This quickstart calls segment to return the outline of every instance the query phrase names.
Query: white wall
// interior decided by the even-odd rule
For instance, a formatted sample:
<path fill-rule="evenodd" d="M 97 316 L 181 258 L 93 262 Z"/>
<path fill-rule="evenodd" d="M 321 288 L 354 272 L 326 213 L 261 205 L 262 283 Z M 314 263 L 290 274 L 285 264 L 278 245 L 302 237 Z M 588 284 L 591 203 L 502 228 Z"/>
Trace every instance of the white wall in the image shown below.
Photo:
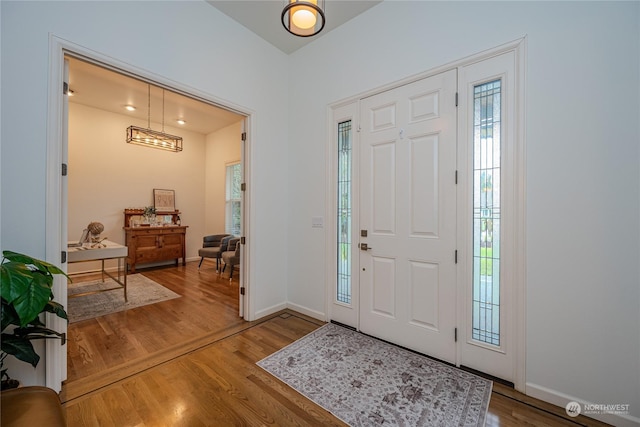
<path fill-rule="evenodd" d="M 205 219 L 205 229 L 203 235 L 220 234 L 225 232 L 225 211 L 226 189 L 226 166 L 231 163 L 239 162 L 241 155 L 241 121 L 206 136 L 206 153 L 205 190 L 206 196 Z"/>
<path fill-rule="evenodd" d="M 176 208 L 181 211 L 181 223 L 188 226 L 186 247 L 188 260 L 196 258 L 204 235 L 224 232 L 225 222 L 225 168 L 228 163 L 240 161 L 240 139 L 241 127 L 239 122 L 207 135 L 189 131 L 183 128 L 165 128 L 168 133 L 182 136 L 184 150 L 178 154 L 124 143 L 124 130 L 131 125 L 146 127 L 148 123 L 133 119 L 125 114 L 117 114 L 71 102 L 69 108 L 69 200 L 68 217 L 69 240 L 77 239 L 90 221 L 100 221 L 105 227 L 102 236 L 121 244 L 126 243 L 123 228 L 123 209 L 149 206 L 153 206 L 152 189 L 157 188 L 174 190 L 176 195 Z M 99 263 L 69 264 L 69 271 L 73 273 L 99 269 Z M 118 265 L 114 261 L 107 261 L 109 268 Z M 160 129 L 160 124 L 152 124 L 152 129 Z"/>
<path fill-rule="evenodd" d="M 273 251 L 273 243 L 287 234 L 287 223 L 281 207 L 288 205 L 288 194 L 280 189 L 286 188 L 287 170 L 282 166 L 288 161 L 287 140 L 287 80 L 288 72 L 286 55 L 204 2 L 197 1 L 93 2 L 41 2 L 1 1 L 1 121 L 1 187 L 2 201 L 1 221 L 2 248 L 25 252 L 40 258 L 45 257 L 47 103 L 49 67 L 49 38 L 50 34 L 174 81 L 222 101 L 227 100 L 253 114 L 250 132 L 252 178 L 249 250 L 253 255 L 250 289 L 252 300 L 251 312 L 264 313 L 286 301 L 286 262 L 279 251 Z M 25 378 L 25 383 L 43 383 L 44 361 L 40 362 L 38 377 Z M 141 22 L 153 22 L 155 27 L 171 31 L 140 31 Z"/>
<path fill-rule="evenodd" d="M 91 221 L 99 221 L 106 227 L 102 235 L 117 243 L 125 244 L 123 213 L 124 208 L 138 208 L 153 205 L 153 188 L 175 190 L 176 209 L 180 210 L 182 224 L 188 226 L 186 237 L 187 258 L 195 258 L 200 247 L 205 227 L 205 135 L 183 129 L 165 127 L 168 133 L 182 136 L 184 151 L 176 153 L 125 143 L 125 130 L 132 125 L 147 127 L 146 121 L 135 120 L 125 114 L 117 114 L 71 102 L 69 108 L 69 132 L 68 227 L 70 240 L 75 240 Z M 99 267 L 98 263 L 69 264 L 69 272 L 85 271 Z M 151 123 L 152 129 L 160 129 L 160 124 Z M 115 266 L 116 262 L 112 261 L 109 266 Z"/>
<path fill-rule="evenodd" d="M 638 2 L 424 2 L 386 1 L 291 55 L 289 145 L 290 154 L 289 191 L 293 198 L 289 216 L 288 301 L 312 312 L 325 312 L 324 296 L 326 277 L 324 259 L 326 245 L 323 231 L 311 228 L 311 217 L 324 215 L 325 166 L 327 105 L 528 35 L 528 54 L 526 93 L 527 249 L 527 345 L 526 376 L 528 389 L 550 397 L 574 397 L 590 403 L 630 403 L 633 417 L 640 418 L 640 256 L 639 89 L 640 8 Z"/>

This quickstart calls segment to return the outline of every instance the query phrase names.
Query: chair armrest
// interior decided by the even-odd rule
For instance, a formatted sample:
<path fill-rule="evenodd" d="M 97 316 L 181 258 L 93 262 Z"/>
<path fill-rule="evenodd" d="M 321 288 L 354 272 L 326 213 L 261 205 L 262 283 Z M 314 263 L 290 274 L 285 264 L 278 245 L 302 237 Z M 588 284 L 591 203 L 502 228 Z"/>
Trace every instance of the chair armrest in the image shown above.
<path fill-rule="evenodd" d="M 1 395 L 2 417 L 2 424 L 8 426 L 24 426 L 28 427 L 41 426 L 54 427 L 58 426 L 65 427 L 66 423 L 58 394 L 50 388 L 38 386 L 26 386 L 24 387 L 2 391 Z"/>
<path fill-rule="evenodd" d="M 228 247 L 226 251 L 231 252 L 236 252 L 239 250 L 240 242 L 240 238 L 236 237 L 230 240 L 229 239 Z"/>
<path fill-rule="evenodd" d="M 229 242 L 236 236 L 230 235 L 225 236 L 227 237 L 222 238 L 220 246 L 220 251 L 223 252 L 227 251 L 229 246 Z"/>

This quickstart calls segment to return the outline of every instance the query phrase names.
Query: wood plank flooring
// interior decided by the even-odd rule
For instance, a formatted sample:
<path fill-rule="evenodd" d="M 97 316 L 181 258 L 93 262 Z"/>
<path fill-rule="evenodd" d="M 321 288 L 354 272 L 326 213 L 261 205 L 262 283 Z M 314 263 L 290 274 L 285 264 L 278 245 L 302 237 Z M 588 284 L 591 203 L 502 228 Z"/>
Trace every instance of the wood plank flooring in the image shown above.
<path fill-rule="evenodd" d="M 181 298 L 166 301 L 75 323 L 69 325 L 68 366 L 68 381 L 73 381 L 131 361 L 165 350 L 170 346 L 246 323 L 238 315 L 238 280 L 229 281 L 228 274 L 220 275 L 215 273 L 215 264 L 205 262 L 199 272 L 196 263 L 189 263 L 185 266 L 163 268 L 141 271 L 143 275 L 181 295 Z M 75 282 L 99 278 L 99 274 L 72 277 Z"/>
<path fill-rule="evenodd" d="M 237 315 L 237 281 L 229 282 L 227 274 L 220 278 L 206 261 L 199 274 L 196 263 L 147 271 L 142 273 L 184 297 L 149 306 L 73 324 L 69 327 L 69 376 L 61 394 L 69 427 L 86 426 L 307 426 L 313 425 L 344 426 L 342 422 L 258 367 L 256 362 L 319 327 L 324 323 L 292 311 L 286 310 L 255 322 L 244 322 Z M 487 418 L 486 426 L 602 426 L 607 425 L 581 416 L 576 419 L 567 418 L 563 409 L 525 396 L 507 387 L 495 383 Z"/>

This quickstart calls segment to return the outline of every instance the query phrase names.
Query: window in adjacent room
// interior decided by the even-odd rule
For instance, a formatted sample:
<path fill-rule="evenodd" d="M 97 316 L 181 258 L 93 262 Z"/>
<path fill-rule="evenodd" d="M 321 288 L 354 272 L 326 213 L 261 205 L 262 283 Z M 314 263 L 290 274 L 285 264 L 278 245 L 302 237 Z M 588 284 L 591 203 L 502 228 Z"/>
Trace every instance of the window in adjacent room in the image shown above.
<path fill-rule="evenodd" d="M 240 163 L 235 163 L 226 166 L 226 199 L 225 222 L 225 232 L 234 235 L 239 236 L 241 232 L 241 184 L 242 180 L 241 165 Z"/>

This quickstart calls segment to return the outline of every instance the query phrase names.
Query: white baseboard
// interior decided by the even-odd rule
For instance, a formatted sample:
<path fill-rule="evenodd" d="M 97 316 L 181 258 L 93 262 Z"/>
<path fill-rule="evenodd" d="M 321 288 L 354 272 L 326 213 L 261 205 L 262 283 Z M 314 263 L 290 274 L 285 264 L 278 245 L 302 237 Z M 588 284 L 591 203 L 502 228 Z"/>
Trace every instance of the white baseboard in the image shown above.
<path fill-rule="evenodd" d="M 255 313 L 255 318 L 252 320 L 258 320 L 263 317 L 270 315 L 287 308 L 287 303 L 283 302 L 267 308 L 260 310 Z"/>
<path fill-rule="evenodd" d="M 581 404 L 584 409 L 584 405 L 593 405 L 594 403 L 585 401 L 577 397 L 570 396 L 560 392 L 536 384 L 526 383 L 526 395 L 533 397 L 563 408 L 570 402 L 577 402 Z M 589 413 L 585 414 L 583 409 L 582 415 L 619 427 L 636 427 L 640 426 L 640 418 L 629 415 L 611 414 L 610 413 L 598 414 Z M 610 404 L 614 403 L 629 404 L 632 402 L 602 402 L 602 404 Z"/>
<path fill-rule="evenodd" d="M 326 314 L 315 310 L 313 310 L 303 306 L 289 302 L 287 302 L 286 305 L 287 308 L 293 310 L 321 321 L 327 321 Z"/>
<path fill-rule="evenodd" d="M 255 315 L 255 320 L 259 319 L 285 309 L 290 309 L 296 311 L 300 313 L 321 321 L 326 321 L 326 316 L 324 313 L 316 311 L 300 305 L 287 302 L 283 302 L 267 308 L 257 311 Z"/>

